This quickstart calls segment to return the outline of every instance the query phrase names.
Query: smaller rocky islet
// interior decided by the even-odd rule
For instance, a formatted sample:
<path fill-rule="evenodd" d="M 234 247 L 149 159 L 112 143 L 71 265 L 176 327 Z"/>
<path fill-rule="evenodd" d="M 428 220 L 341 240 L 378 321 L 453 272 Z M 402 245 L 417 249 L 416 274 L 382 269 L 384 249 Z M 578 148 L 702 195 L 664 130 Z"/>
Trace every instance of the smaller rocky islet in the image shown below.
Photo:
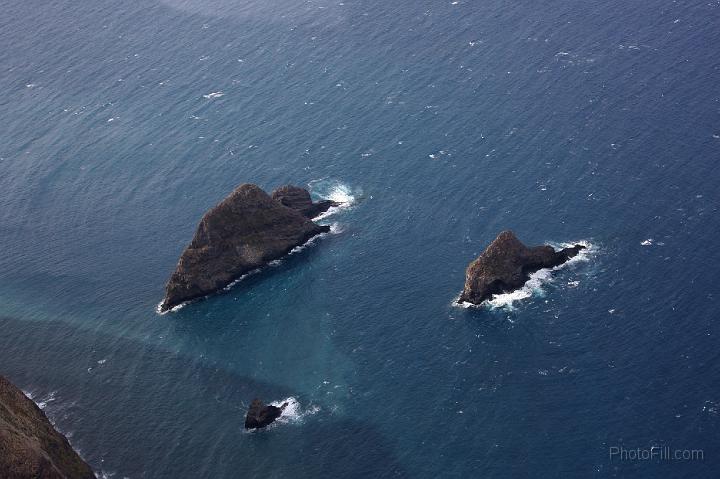
<path fill-rule="evenodd" d="M 531 274 L 541 269 L 552 268 L 559 266 L 576 256 L 586 247 L 580 243 L 557 251 L 551 246 L 547 245 L 528 247 L 521 242 L 512 231 L 507 230 L 500 233 L 492 243 L 467 268 L 464 288 L 458 300 L 459 303 L 467 303 L 478 305 L 498 294 L 512 292 L 522 287 L 529 279 Z"/>
<path fill-rule="evenodd" d="M 245 429 L 259 429 L 264 428 L 272 423 L 281 416 L 288 403 L 284 403 L 280 406 L 268 405 L 264 404 L 259 398 L 255 398 L 250 405 L 245 420 Z"/>

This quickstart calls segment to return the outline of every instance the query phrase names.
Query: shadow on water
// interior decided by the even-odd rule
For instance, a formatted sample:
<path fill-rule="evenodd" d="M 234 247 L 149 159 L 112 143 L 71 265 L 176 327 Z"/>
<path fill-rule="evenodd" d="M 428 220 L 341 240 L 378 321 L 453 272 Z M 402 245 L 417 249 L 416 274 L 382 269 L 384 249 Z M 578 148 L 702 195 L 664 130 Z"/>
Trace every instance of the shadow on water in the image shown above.
<path fill-rule="evenodd" d="M 36 402 L 46 404 L 43 409 L 98 473 L 139 477 L 254 477 L 406 477 L 386 440 L 368 424 L 334 416 L 323 410 L 261 432 L 248 433 L 242 428 L 247 405 L 256 396 L 271 401 L 298 396 L 289 388 L 237 374 L 205 363 L 202 358 L 182 357 L 152 345 L 98 333 L 85 332 L 58 321 L 32 322 L 0 317 L 0 356 L 1 372 L 31 395 Z M 352 468 L 348 467 L 347 457 L 354 457 Z"/>

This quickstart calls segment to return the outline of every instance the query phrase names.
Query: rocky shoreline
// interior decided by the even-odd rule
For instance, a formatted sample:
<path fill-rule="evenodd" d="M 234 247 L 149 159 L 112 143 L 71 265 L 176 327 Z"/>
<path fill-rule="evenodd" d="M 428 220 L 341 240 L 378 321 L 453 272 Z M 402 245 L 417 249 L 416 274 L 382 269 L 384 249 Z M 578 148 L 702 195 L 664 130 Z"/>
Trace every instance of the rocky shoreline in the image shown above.
<path fill-rule="evenodd" d="M 42 410 L 18 388 L 4 377 L 0 375 L 0 477 L 11 479 L 94 479 L 95 475 L 90 467 L 73 449 L 66 438 L 54 428 Z"/>

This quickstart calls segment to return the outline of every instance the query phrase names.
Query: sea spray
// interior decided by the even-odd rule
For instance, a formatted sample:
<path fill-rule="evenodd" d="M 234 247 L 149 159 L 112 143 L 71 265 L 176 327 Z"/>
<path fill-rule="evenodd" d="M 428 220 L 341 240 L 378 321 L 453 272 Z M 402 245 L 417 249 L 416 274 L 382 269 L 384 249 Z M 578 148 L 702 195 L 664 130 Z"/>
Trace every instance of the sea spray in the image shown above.
<path fill-rule="evenodd" d="M 299 401 L 294 397 L 290 397 L 280 400 L 271 402 L 270 405 L 281 407 L 285 402 L 287 405 L 284 409 L 281 416 L 274 422 L 277 424 L 299 424 L 303 422 L 306 417 L 311 416 L 320 411 L 320 407 L 312 404 L 305 408 L 303 408 Z"/>
<path fill-rule="evenodd" d="M 354 189 L 338 180 L 324 179 L 311 181 L 309 184 L 311 194 L 323 200 L 329 200 L 338 203 L 338 206 L 334 206 L 330 208 L 325 212 L 314 218 L 314 221 L 320 221 L 344 210 L 351 208 L 356 202 L 362 193 L 360 189 Z"/>
<path fill-rule="evenodd" d="M 578 244 L 585 247 L 574 257 L 560 265 L 552 268 L 543 268 L 531 274 L 528 280 L 522 287 L 510 292 L 495 295 L 490 299 L 485 301 L 481 304 L 477 305 L 467 302 L 457 303 L 459 296 L 453 300 L 453 304 L 465 308 L 484 308 L 492 310 L 503 309 L 507 311 L 512 311 L 516 309 L 515 303 L 531 297 L 544 297 L 546 293 L 544 287 L 554 282 L 553 272 L 563 269 L 571 265 L 590 261 L 597 253 L 598 247 L 587 241 L 580 241 L 569 243 L 565 242 L 561 243 L 556 243 L 552 242 L 548 243 L 556 250 L 571 247 Z M 577 286 L 578 282 L 574 282 L 573 287 Z"/>

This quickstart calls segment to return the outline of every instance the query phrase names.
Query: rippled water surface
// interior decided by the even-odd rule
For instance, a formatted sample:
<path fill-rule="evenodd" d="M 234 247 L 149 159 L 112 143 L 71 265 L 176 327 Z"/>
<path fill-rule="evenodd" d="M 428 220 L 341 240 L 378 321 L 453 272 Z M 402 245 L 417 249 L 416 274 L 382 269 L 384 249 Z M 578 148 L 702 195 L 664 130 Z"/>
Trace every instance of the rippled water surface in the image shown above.
<path fill-rule="evenodd" d="M 714 477 L 720 465 L 717 247 L 720 143 L 720 4 L 716 1 L 415 1 L 175 0 L 70 2 L 1 1 L 0 40 L 0 371 L 29 393 L 100 475 L 117 478 L 273 477 L 278 478 L 361 477 Z M 269 189 L 290 182 L 309 187 L 314 196 L 347 200 L 352 204 L 321 219 L 333 232 L 216 296 L 162 316 L 154 312 L 166 281 L 203 212 L 244 181 Z M 462 287 L 465 268 L 502 229 L 513 229 L 526 244 L 585 242 L 592 248 L 580 261 L 537 275 L 525 289 L 479 309 L 452 306 Z M 254 396 L 292 403 L 285 418 L 261 433 L 243 432 L 245 409 Z M 644 448 L 703 449 L 703 461 L 622 461 L 609 456 L 610 447 Z"/>

